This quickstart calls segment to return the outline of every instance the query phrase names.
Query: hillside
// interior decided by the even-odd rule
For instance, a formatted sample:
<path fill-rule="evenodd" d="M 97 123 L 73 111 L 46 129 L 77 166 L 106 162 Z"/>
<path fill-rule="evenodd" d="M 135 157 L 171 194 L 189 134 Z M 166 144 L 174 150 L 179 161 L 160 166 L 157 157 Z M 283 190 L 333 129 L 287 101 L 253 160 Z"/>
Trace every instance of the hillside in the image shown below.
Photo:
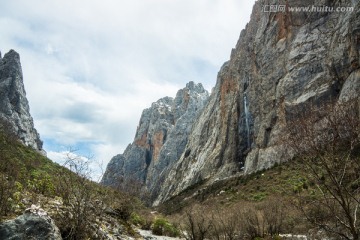
<path fill-rule="evenodd" d="M 10 135 L 1 127 L 0 136 L 0 221 L 16 218 L 25 218 L 16 231 L 16 224 L 8 225 L 4 222 L 0 224 L 0 239 L 8 239 L 16 234 L 20 237 L 34 237 L 45 236 L 39 239 L 58 239 L 59 235 L 64 239 L 84 239 L 88 238 L 95 239 L 128 239 L 130 235 L 140 237 L 133 228 L 130 219 L 132 213 L 144 211 L 142 204 L 131 196 L 104 187 L 94 182 L 87 180 L 85 171 L 75 173 L 53 162 L 31 148 L 20 143 L 15 135 Z M 47 219 L 42 220 L 43 213 L 55 220 L 52 226 L 42 226 Z M 67 160 L 79 168 L 86 169 L 86 165 L 73 158 Z M 21 230 L 22 224 L 32 230 L 26 233 Z M 58 235 L 51 233 L 52 229 L 58 229 Z"/>
<path fill-rule="evenodd" d="M 34 126 L 24 86 L 19 54 L 12 49 L 2 59 L 0 55 L 0 204 L 0 239 L 109 239 L 143 239 L 136 229 L 140 219 L 147 219 L 140 222 L 145 228 L 149 229 L 155 217 L 143 205 L 137 198 L 132 195 L 114 190 L 103 186 L 90 180 L 92 172 L 88 169 L 90 162 L 84 160 L 74 152 L 70 152 L 64 157 L 65 163 L 61 166 L 47 158 L 42 146 L 42 142 Z"/>

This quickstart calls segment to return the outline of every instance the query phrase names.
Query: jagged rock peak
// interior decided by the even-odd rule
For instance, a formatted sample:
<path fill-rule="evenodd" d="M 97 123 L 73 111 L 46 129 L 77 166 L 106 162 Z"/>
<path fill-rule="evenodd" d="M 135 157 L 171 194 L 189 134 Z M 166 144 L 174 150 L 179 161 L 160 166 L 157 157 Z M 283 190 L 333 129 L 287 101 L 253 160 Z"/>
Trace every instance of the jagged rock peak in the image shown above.
<path fill-rule="evenodd" d="M 166 108 L 170 110 L 171 110 L 171 109 L 174 99 L 170 97 L 166 97 L 162 98 L 153 103 L 151 107 L 155 109 L 159 109 Z"/>
<path fill-rule="evenodd" d="M 128 181 L 135 181 L 143 185 L 145 190 L 148 190 L 153 197 L 157 194 L 158 188 L 167 172 L 185 150 L 185 146 L 194 121 L 206 103 L 209 96 L 208 92 L 203 88 L 202 84 L 196 84 L 193 82 L 189 82 L 186 87 L 178 91 L 175 98 L 167 97 L 162 98 L 152 104 L 150 108 L 143 110 L 135 136 L 134 142 L 127 147 L 124 153 L 113 157 L 109 164 L 101 182 L 106 185 L 116 185 L 119 180 L 126 183 Z"/>
<path fill-rule="evenodd" d="M 206 91 L 201 83 L 196 84 L 192 81 L 190 81 L 190 82 L 186 84 L 186 88 L 190 89 L 191 90 L 197 91 L 197 92 L 201 93 Z"/>
<path fill-rule="evenodd" d="M 13 132 L 24 144 L 44 153 L 42 150 L 42 141 L 41 141 L 38 133 L 34 127 L 32 116 L 30 114 L 30 110 L 23 81 L 22 67 L 20 61 L 20 56 L 15 50 L 11 50 L 5 54 L 3 58 L 0 58 L 0 118 L 3 124 L 9 125 L 9 130 Z"/>
<path fill-rule="evenodd" d="M 5 57 L 15 59 L 20 61 L 20 57 L 19 52 L 18 54 L 15 50 L 11 49 L 12 50 L 8 50 L 10 51 L 4 55 L 4 58 L 7 58 Z"/>
<path fill-rule="evenodd" d="M 171 97 L 165 96 L 167 97 L 164 97 L 155 102 L 156 103 L 171 104 L 172 104 L 174 99 Z"/>

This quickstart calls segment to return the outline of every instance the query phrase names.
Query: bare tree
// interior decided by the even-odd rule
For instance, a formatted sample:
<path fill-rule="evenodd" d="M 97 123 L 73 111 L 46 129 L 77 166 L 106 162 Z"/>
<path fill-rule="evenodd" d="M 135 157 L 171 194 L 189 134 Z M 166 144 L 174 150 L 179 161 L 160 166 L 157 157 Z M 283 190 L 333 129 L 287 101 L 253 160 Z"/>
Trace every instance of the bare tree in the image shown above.
<path fill-rule="evenodd" d="M 265 235 L 265 221 L 262 212 L 258 211 L 253 207 L 250 207 L 245 209 L 241 211 L 242 218 L 242 222 L 244 230 L 244 234 L 247 238 L 248 239 L 253 239 L 257 237 L 259 237 L 263 238 Z"/>
<path fill-rule="evenodd" d="M 281 199 L 275 198 L 273 198 L 268 200 L 261 205 L 262 214 L 266 225 L 266 229 L 265 230 L 268 235 L 273 236 L 277 235 L 281 233 L 282 233 L 284 225 L 285 214 L 285 210 L 284 209 L 285 204 Z"/>
<path fill-rule="evenodd" d="M 71 150 L 66 153 L 66 158 L 63 171 L 60 172 L 59 177 L 59 187 L 58 191 L 61 195 L 68 210 L 68 216 L 64 216 L 63 222 L 65 226 L 62 234 L 65 239 L 85 239 L 89 231 L 89 227 L 92 220 L 91 207 L 90 203 L 93 197 L 94 197 L 93 186 L 90 180 L 89 158 L 78 156 L 74 150 Z M 66 169 L 70 169 L 73 173 L 70 172 Z"/>
<path fill-rule="evenodd" d="M 314 184 L 315 188 L 310 194 L 300 193 L 298 201 L 299 208 L 310 222 L 321 229 L 325 230 L 328 234 L 337 236 L 342 239 L 349 239 L 358 240 L 360 231 L 359 217 L 360 193 L 360 141 L 359 137 L 360 131 L 359 106 L 357 99 L 343 103 L 327 103 L 320 106 L 312 106 L 295 119 L 288 120 L 288 129 L 289 135 L 286 136 L 285 140 L 288 147 L 297 157 L 304 168 L 307 175 L 308 180 Z"/>
<path fill-rule="evenodd" d="M 207 210 L 203 207 L 197 207 L 197 206 L 192 208 L 192 209 L 185 212 L 184 217 L 183 223 L 183 227 L 182 232 L 186 233 L 184 237 L 188 240 L 202 240 L 207 238 L 210 234 L 211 229 L 213 226 L 212 217 L 207 214 L 209 214 Z"/>
<path fill-rule="evenodd" d="M 241 232 L 241 226 L 240 222 L 242 221 L 241 217 L 239 213 L 239 210 L 237 206 L 233 206 L 222 209 L 215 209 L 212 213 L 212 226 L 210 235 L 211 235 L 210 239 L 223 240 L 232 240 L 237 239 Z"/>

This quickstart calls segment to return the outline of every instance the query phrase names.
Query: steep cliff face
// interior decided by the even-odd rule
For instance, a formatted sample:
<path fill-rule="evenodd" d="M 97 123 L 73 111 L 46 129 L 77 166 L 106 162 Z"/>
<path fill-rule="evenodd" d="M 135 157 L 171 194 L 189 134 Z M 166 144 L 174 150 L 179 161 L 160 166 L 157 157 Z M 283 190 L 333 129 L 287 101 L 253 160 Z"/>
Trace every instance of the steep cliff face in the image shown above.
<path fill-rule="evenodd" d="M 204 180 L 212 181 L 231 176 L 236 173 L 249 173 L 272 166 L 274 163 L 288 160 L 286 152 L 281 143 L 280 138 L 286 132 L 286 120 L 312 104 L 330 100 L 344 100 L 359 96 L 360 77 L 359 62 L 360 36 L 360 14 L 358 1 L 302 0 L 273 1 L 259 0 L 255 4 L 250 22 L 241 33 L 236 48 L 232 50 L 230 61 L 224 64 L 219 73 L 216 85 L 207 105 L 194 125 L 184 152 L 169 172 L 156 200 L 155 204 L 163 201 L 192 185 Z M 333 12 L 317 12 L 295 11 L 293 7 L 307 7 L 324 6 L 335 7 Z M 264 12 L 264 6 L 272 4 L 286 5 L 286 11 Z M 339 7 L 354 7 L 353 11 L 335 11 Z"/>
<path fill-rule="evenodd" d="M 112 158 L 103 177 L 102 182 L 106 185 L 113 185 L 122 178 L 134 180 L 144 183 L 146 179 L 149 166 L 153 160 L 158 160 L 159 150 L 165 142 L 167 135 L 174 123 L 174 118 L 171 106 L 173 102 L 173 99 L 169 97 L 165 97 L 152 104 L 150 108 L 144 110 L 141 117 L 136 133 L 134 141 L 132 144 L 128 145 L 123 154 L 120 154 Z"/>
<path fill-rule="evenodd" d="M 0 118 L 9 128 L 25 145 L 30 146 L 38 151 L 42 151 L 42 142 L 40 139 L 39 135 L 34 127 L 32 116 L 30 114 L 29 105 L 26 97 L 26 93 L 24 88 L 22 71 L 19 54 L 12 49 L 1 58 L 1 53 L 0 56 Z"/>
<path fill-rule="evenodd" d="M 204 106 L 208 98 L 208 93 L 201 84 L 196 84 L 190 81 L 185 88 L 178 91 L 175 99 L 168 97 L 163 98 L 152 104 L 150 108 L 144 110 L 141 117 L 135 136 L 134 142 L 127 147 L 124 153 L 113 157 L 109 164 L 101 182 L 106 185 L 115 185 L 122 181 L 133 180 L 145 185 L 153 197 L 156 196 L 160 185 L 163 181 L 172 165 L 176 162 L 184 151 L 191 128 L 195 119 Z"/>

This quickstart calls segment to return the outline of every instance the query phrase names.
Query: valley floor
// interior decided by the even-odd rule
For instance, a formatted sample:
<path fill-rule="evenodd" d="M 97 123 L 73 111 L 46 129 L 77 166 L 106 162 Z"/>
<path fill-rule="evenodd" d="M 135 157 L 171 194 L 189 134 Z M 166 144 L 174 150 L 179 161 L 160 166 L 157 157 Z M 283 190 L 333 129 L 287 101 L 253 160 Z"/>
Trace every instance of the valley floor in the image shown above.
<path fill-rule="evenodd" d="M 139 233 L 144 239 L 145 240 L 179 240 L 184 238 L 176 238 L 164 236 L 159 236 L 152 234 L 153 233 L 149 230 L 141 230 L 140 228 Z"/>

